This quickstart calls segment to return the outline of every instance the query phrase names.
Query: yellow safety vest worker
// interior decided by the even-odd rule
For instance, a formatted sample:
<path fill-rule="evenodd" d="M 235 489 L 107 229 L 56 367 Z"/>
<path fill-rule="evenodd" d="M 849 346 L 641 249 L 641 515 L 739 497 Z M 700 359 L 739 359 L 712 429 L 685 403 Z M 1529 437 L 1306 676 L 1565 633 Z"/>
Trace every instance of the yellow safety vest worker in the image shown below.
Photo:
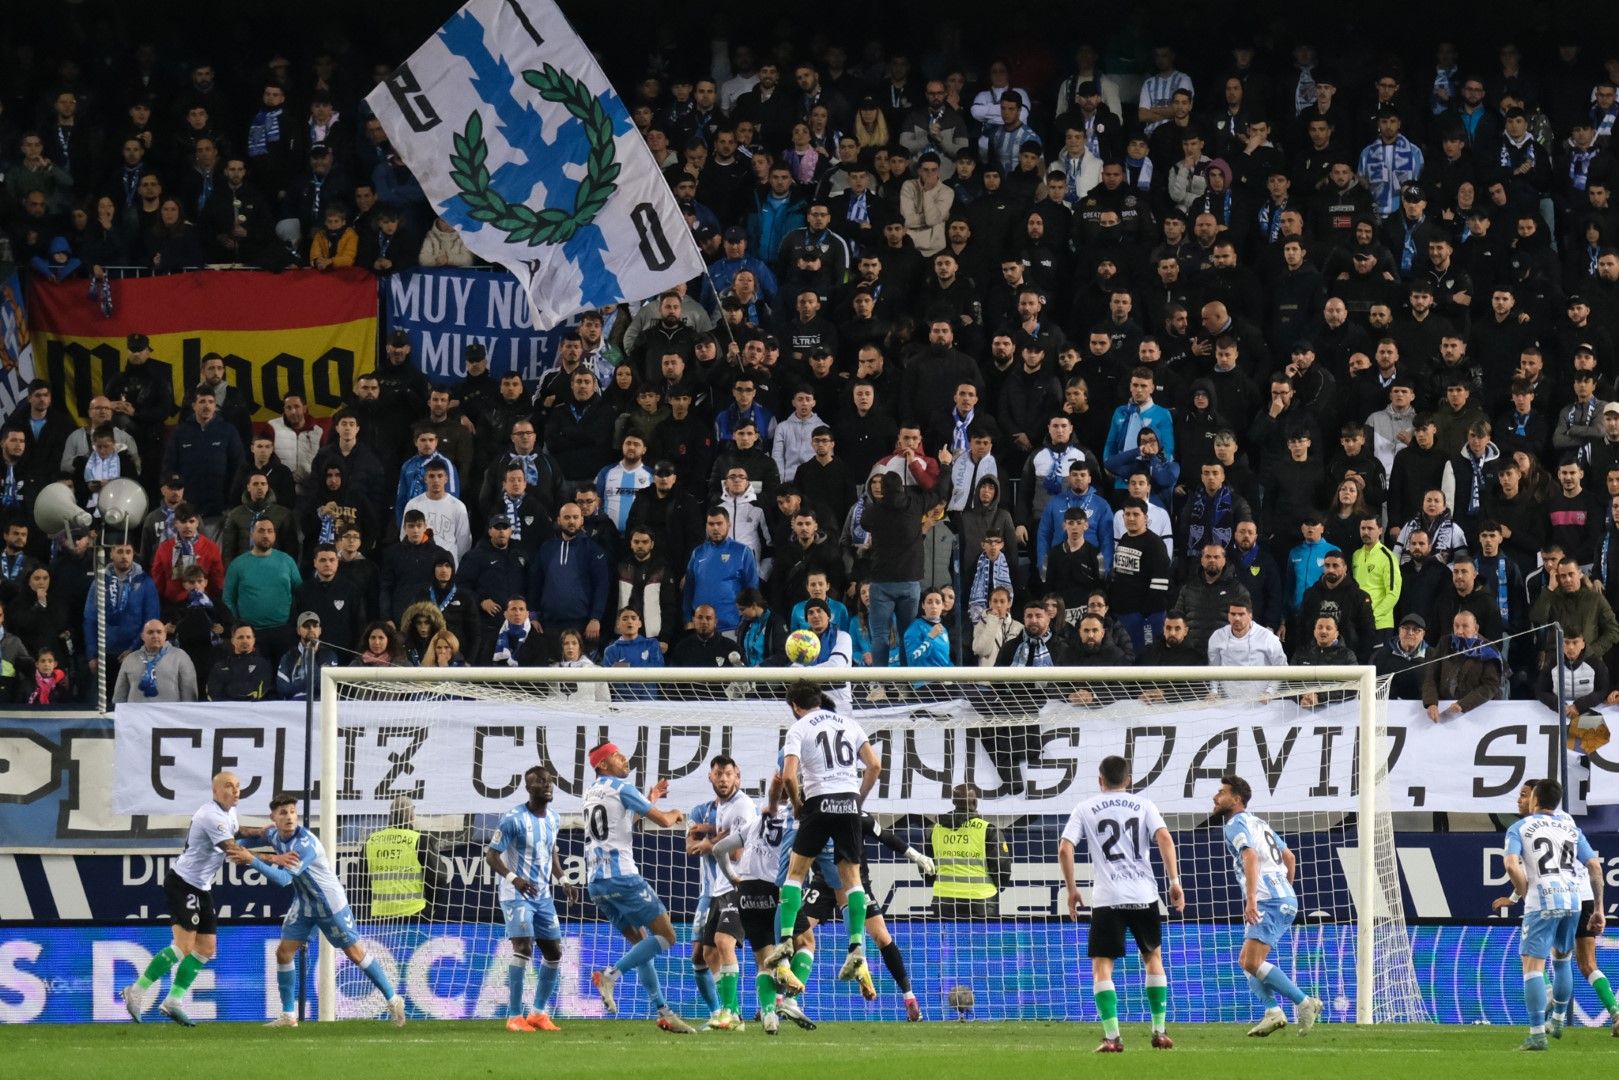
<path fill-rule="evenodd" d="M 936 865 L 935 896 L 942 898 L 976 900 L 992 899 L 998 895 L 999 889 L 989 875 L 986 848 L 988 822 L 981 818 L 971 818 L 957 829 L 950 829 L 941 823 L 934 826 L 931 837 L 933 854 Z"/>
<path fill-rule="evenodd" d="M 366 841 L 364 849 L 367 870 L 371 884 L 371 914 L 376 917 L 410 916 L 420 913 L 426 908 L 424 872 L 418 855 L 419 833 L 408 828 L 386 828 L 373 833 Z"/>

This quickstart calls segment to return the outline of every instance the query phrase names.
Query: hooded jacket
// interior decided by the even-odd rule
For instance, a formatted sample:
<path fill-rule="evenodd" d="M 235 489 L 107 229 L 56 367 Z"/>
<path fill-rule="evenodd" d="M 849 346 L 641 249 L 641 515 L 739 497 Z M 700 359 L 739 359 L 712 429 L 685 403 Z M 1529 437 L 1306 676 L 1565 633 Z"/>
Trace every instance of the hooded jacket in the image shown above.
<path fill-rule="evenodd" d="M 222 531 L 220 549 L 223 559 L 227 564 L 252 547 L 252 532 L 259 519 L 267 519 L 274 525 L 276 532 L 275 547 L 296 559 L 300 553 L 297 525 L 293 512 L 279 503 L 274 492 L 269 492 L 262 501 L 254 501 L 244 491 L 240 503 L 225 515 Z"/>
<path fill-rule="evenodd" d="M 960 547 L 964 576 L 970 579 L 972 570 L 980 553 L 983 538 L 990 530 L 1000 530 L 1005 542 L 1004 553 L 1010 566 L 1017 567 L 1020 548 L 1012 515 L 1000 504 L 1000 485 L 997 477 L 980 477 L 979 486 L 994 484 L 995 493 L 989 501 L 962 511 L 960 519 Z"/>
<path fill-rule="evenodd" d="M 542 624 L 552 622 L 567 624 L 582 623 L 605 617 L 610 594 L 610 567 L 607 554 L 593 541 L 581 533 L 570 539 L 560 534 L 542 544 L 531 563 L 528 595 L 530 609 Z"/>

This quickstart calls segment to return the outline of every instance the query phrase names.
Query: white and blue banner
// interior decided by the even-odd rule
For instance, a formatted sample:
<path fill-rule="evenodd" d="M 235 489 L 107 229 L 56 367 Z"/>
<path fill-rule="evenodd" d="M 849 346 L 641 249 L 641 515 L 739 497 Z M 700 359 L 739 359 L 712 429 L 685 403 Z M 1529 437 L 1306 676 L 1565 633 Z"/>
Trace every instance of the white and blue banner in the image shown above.
<path fill-rule="evenodd" d="M 535 327 L 548 329 L 581 310 L 647 298 L 704 272 L 704 262 L 663 177 L 621 100 L 579 36 L 551 0 L 471 0 L 366 99 L 398 152 L 436 208 L 475 254 L 509 269 L 532 304 Z"/>
<path fill-rule="evenodd" d="M 432 384 L 450 386 L 466 376 L 465 349 L 472 344 L 483 345 L 495 380 L 515 372 L 531 389 L 555 363 L 565 324 L 545 331 L 534 327 L 532 310 L 520 283 L 508 273 L 495 269 L 422 268 L 391 275 L 380 280 L 384 326 L 379 337 L 386 341 L 394 330 L 405 330 L 412 348 L 411 359 Z"/>

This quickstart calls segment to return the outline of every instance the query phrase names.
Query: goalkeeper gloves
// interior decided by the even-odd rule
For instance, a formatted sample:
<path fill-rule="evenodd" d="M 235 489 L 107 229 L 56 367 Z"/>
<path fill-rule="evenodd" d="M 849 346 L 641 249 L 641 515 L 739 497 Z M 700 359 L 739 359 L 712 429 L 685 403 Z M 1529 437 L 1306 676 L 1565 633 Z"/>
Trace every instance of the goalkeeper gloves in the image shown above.
<path fill-rule="evenodd" d="M 925 877 L 934 877 L 936 867 L 933 859 L 913 848 L 906 848 L 905 858 L 914 864 Z"/>

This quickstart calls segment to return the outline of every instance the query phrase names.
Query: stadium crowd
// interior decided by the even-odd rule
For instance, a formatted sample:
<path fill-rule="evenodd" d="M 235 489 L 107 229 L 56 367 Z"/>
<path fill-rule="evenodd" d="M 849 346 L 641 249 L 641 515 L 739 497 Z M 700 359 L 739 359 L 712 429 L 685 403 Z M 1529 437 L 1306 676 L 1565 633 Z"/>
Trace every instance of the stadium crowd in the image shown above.
<path fill-rule="evenodd" d="M 105 632 L 115 698 L 249 700 L 303 695 L 310 664 L 715 666 L 781 663 L 786 633 L 805 626 L 823 636 L 822 662 L 862 665 L 1373 664 L 1395 676 L 1394 694 L 1456 712 L 1495 696 L 1536 697 L 1562 660 L 1589 701 L 1604 698 L 1619 633 L 1619 259 L 1613 138 L 1619 51 L 1592 52 L 1577 34 L 1384 57 L 1333 56 L 1330 41 L 1237 39 L 1185 53 L 1150 37 L 1062 43 L 1032 69 L 974 52 L 946 29 L 925 49 L 777 41 L 662 44 L 620 90 L 710 264 L 708 274 L 648 303 L 583 314 L 537 383 L 493 372 L 480 346 L 469 347 L 459 383 L 429 384 L 398 334 L 329 420 L 289 395 L 269 423 L 254 422 L 216 355 L 177 402 L 173 366 L 140 333 L 81 425 L 40 380 L 3 426 L 2 696 L 43 704 L 85 700 L 97 651 L 89 533 L 43 537 L 30 511 L 42 485 L 67 481 L 91 511 L 105 482 L 139 477 L 154 506 L 136 534 L 111 549 Z M 228 70 L 135 38 L 111 68 L 67 49 L 0 78 L 0 217 L 11 261 L 27 276 L 105 284 L 107 267 L 364 267 L 375 273 L 476 262 L 399 161 L 362 97 L 388 70 L 334 50 L 274 52 Z M 1499 640 L 1553 622 L 1569 634 L 1563 658 L 1537 634 Z"/>

